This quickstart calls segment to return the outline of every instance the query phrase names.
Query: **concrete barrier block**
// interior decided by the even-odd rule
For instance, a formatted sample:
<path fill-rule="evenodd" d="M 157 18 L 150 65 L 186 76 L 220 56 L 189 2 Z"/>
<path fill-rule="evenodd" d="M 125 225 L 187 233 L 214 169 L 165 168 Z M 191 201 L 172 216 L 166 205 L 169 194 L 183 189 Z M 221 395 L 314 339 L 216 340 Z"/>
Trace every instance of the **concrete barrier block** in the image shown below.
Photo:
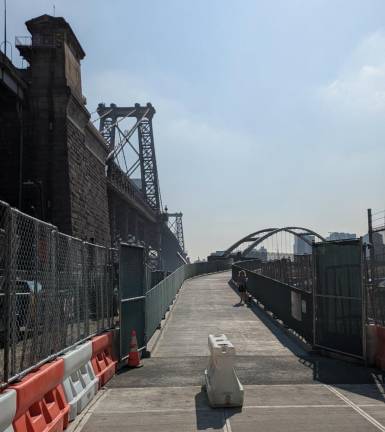
<path fill-rule="evenodd" d="M 20 382 L 13 384 L 10 388 L 16 390 L 17 398 L 17 408 L 13 423 L 14 432 L 46 432 L 51 431 L 60 432 L 67 428 L 68 422 L 69 404 L 68 406 L 62 385 L 64 374 L 64 363 L 63 359 L 59 359 L 42 366 L 37 370 L 26 375 Z"/>
<path fill-rule="evenodd" d="M 228 340 L 226 336 L 222 335 L 209 335 L 208 342 L 210 353 L 209 365 L 205 372 L 205 379 L 208 398 L 211 406 L 216 407 L 239 407 L 243 405 L 244 395 L 244 389 L 237 376 L 234 367 L 236 353 L 233 344 Z"/>
<path fill-rule="evenodd" d="M 99 385 L 99 381 L 95 375 L 91 364 L 92 348 L 92 342 L 88 342 L 69 352 L 62 357 L 64 361 L 65 369 L 63 384 L 64 391 L 70 408 L 69 413 L 69 420 L 72 421 L 83 410 L 96 394 Z"/>
<path fill-rule="evenodd" d="M 12 424 L 16 412 L 17 400 L 16 390 L 8 390 L 0 394 L 0 432 L 13 432 L 14 430 Z"/>

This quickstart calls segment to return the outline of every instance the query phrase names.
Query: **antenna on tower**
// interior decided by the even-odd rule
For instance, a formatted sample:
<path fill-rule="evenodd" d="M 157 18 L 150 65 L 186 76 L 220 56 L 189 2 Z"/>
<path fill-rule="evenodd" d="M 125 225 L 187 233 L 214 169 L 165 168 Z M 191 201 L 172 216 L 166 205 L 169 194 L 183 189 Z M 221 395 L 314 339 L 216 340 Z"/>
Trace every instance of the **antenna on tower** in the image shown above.
<path fill-rule="evenodd" d="M 54 3 L 53 5 L 53 15 L 55 18 L 56 14 L 56 8 Z"/>

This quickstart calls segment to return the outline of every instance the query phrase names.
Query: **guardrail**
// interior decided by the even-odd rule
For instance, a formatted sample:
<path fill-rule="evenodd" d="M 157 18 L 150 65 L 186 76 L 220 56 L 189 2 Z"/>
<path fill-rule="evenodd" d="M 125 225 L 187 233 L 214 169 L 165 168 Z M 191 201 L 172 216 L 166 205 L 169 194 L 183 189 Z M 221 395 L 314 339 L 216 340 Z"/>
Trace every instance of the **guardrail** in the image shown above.
<path fill-rule="evenodd" d="M 254 266 L 254 262 L 244 262 L 237 262 L 232 267 L 232 278 L 234 282 L 237 282 L 239 271 L 244 270 L 248 279 L 247 282 L 247 290 L 256 300 L 262 304 L 266 310 L 271 312 L 288 327 L 296 332 L 310 343 L 312 343 L 313 337 L 313 293 L 285 284 L 279 281 L 260 274 L 253 270 L 248 270 Z"/>
<path fill-rule="evenodd" d="M 227 270 L 230 270 L 233 262 L 232 258 L 224 260 L 204 262 L 200 263 L 186 264 L 180 267 L 159 283 L 149 290 L 146 294 L 146 335 L 148 341 L 155 332 L 165 315 L 182 285 L 184 281 L 192 277 L 204 274 Z"/>
<path fill-rule="evenodd" d="M 85 242 L 57 231 L 56 227 L 25 214 L 11 207 L 4 202 L 0 202 L 0 388 L 24 375 L 37 366 L 56 357 L 71 347 L 92 336 L 112 327 L 114 323 L 114 307 L 113 254 L 109 248 Z"/>

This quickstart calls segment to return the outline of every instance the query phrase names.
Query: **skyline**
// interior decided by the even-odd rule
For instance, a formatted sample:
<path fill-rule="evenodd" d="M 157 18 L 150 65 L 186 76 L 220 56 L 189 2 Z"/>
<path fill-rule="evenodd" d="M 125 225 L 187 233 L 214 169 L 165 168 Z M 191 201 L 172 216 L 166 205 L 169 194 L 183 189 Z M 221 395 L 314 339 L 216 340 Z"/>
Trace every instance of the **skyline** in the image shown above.
<path fill-rule="evenodd" d="M 225 248 L 239 238 L 259 228 L 275 225 L 303 225 L 324 234 L 330 231 L 367 233 L 366 208 L 385 208 L 381 185 L 384 181 L 383 169 L 385 158 L 381 145 L 385 135 L 382 119 L 385 114 L 385 35 L 381 20 L 385 7 L 380 1 L 367 2 L 365 7 L 356 2 L 342 2 L 337 6 L 325 1 L 293 2 L 289 8 L 285 2 L 261 2 L 258 7 L 250 0 L 236 7 L 229 2 L 195 2 L 189 5 L 171 1 L 128 6 L 119 0 L 109 15 L 103 12 L 103 2 L 56 1 L 56 15 L 64 17 L 73 28 L 87 55 L 82 64 L 83 92 L 87 99 L 89 112 L 93 112 L 99 102 L 127 105 L 151 101 L 157 110 L 154 120 L 155 142 L 163 201 L 171 211 L 182 211 L 187 248 L 192 258 Z M 52 2 L 36 1 L 33 5 L 17 0 L 8 5 L 8 39 L 13 43 L 14 36 L 28 35 L 23 21 L 45 13 L 52 13 Z M 140 19 L 130 21 L 131 29 L 122 28 L 126 12 Z M 82 20 L 87 10 L 89 21 Z M 14 49 L 14 62 L 18 64 Z"/>

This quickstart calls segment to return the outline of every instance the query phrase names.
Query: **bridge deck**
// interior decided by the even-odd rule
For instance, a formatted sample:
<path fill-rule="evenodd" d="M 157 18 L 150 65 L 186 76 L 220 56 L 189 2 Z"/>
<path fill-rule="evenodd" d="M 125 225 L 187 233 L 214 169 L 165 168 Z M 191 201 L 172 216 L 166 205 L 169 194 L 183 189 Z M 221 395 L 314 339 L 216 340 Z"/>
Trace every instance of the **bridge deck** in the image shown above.
<path fill-rule="evenodd" d="M 375 371 L 356 365 L 313 355 L 304 351 L 289 337 L 257 305 L 250 308 L 238 306 L 239 298 L 235 291 L 228 286 L 229 273 L 221 273 L 188 280 L 183 286 L 176 303 L 150 358 L 145 360 L 143 368 L 122 372 L 115 377 L 88 410 L 70 429 L 87 432 L 102 430 L 114 432 L 125 430 L 147 432 L 218 430 L 230 432 L 265 431 L 385 431 L 385 411 L 381 377 L 377 376 Z M 237 370 L 241 381 L 245 386 L 245 403 L 242 410 L 209 408 L 205 394 L 201 387 L 208 354 L 207 337 L 209 333 L 225 333 L 234 344 L 237 351 Z"/>

